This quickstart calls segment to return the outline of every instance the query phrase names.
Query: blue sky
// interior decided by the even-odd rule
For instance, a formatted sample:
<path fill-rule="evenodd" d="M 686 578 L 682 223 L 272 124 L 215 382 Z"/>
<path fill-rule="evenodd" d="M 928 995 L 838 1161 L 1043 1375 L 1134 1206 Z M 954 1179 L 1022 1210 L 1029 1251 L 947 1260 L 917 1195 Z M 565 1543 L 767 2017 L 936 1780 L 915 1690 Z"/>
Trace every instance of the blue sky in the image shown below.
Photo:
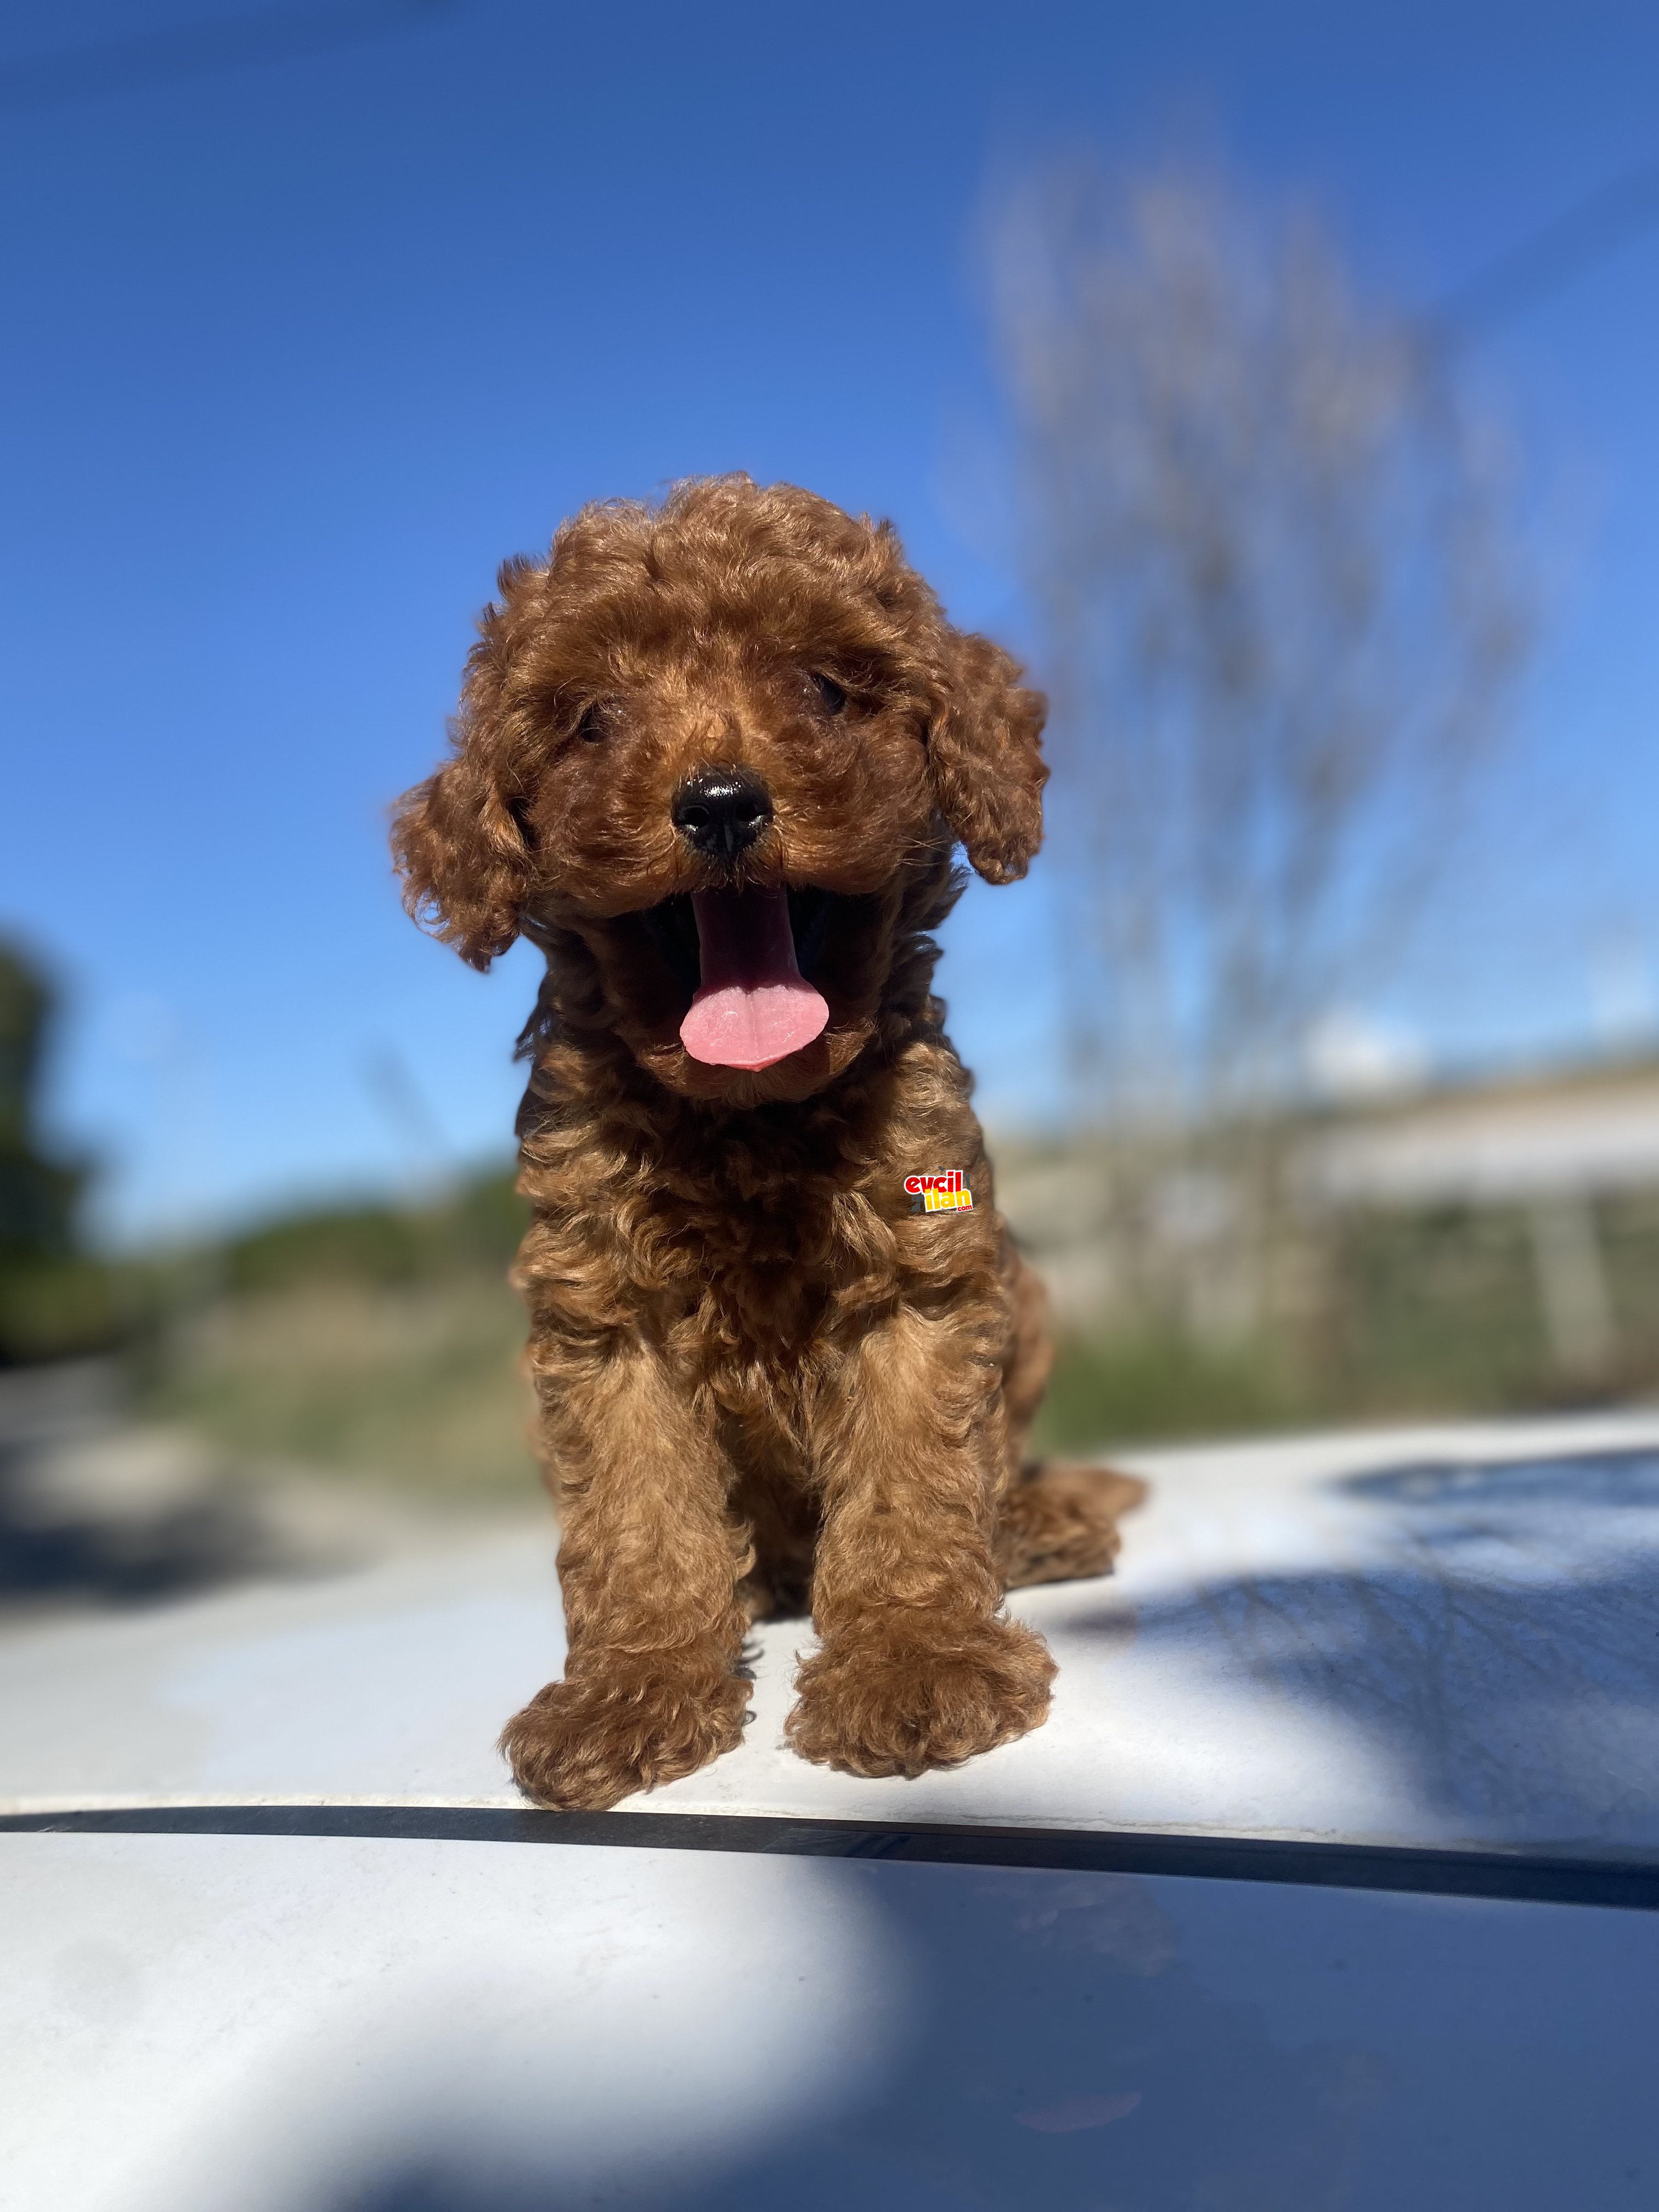
<path fill-rule="evenodd" d="M 1162 0 L 1159 5 L 556 6 L 473 0 L 392 40 L 0 117 L 0 921 L 48 959 L 70 995 L 53 1101 L 58 1123 L 105 1158 L 104 1220 L 125 1231 L 254 1208 L 292 1193 L 392 1181 L 504 1146 L 519 1083 L 508 1049 L 534 986 L 522 949 L 481 981 L 402 919 L 384 860 L 384 808 L 435 759 L 473 617 L 504 554 L 539 544 L 576 503 L 738 466 L 891 515 L 959 618 L 1022 638 L 1018 588 L 973 525 L 967 454 L 995 430 L 973 276 L 975 216 L 994 169 L 1085 141 L 1123 161 L 1196 145 L 1266 186 L 1320 200 L 1371 278 L 1406 300 L 1431 299 L 1622 168 L 1659 155 L 1659 15 L 1649 6 Z M 1656 725 L 1659 720 L 1659 228 L 1492 338 L 1472 365 L 1511 412 L 1541 485 L 1552 629 L 1492 814 L 1510 863 L 1476 885 L 1449 944 L 1378 1012 L 1420 1030 L 1442 1055 L 1554 1048 L 1639 1005 L 1659 945 Z M 971 895 L 952 931 L 943 982 L 992 1120 L 1037 1119 L 1054 1098 L 1049 921 L 1040 870 L 1026 887 Z M 236 9 L 67 0 L 48 17 L 8 15 L 0 59 Z"/>

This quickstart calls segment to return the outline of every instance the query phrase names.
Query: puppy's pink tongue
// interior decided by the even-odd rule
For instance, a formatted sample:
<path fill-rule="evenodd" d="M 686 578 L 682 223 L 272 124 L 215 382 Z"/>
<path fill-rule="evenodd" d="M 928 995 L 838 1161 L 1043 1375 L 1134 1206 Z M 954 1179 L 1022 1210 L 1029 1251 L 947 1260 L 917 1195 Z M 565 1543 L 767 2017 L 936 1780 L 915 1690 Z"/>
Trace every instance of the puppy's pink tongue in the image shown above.
<path fill-rule="evenodd" d="M 812 1042 L 830 1019 L 826 1001 L 799 973 L 786 891 L 778 890 L 694 893 L 693 904 L 699 935 L 702 981 L 680 1030 L 681 1041 L 692 1058 L 707 1064 L 750 1070 L 763 1068 Z"/>

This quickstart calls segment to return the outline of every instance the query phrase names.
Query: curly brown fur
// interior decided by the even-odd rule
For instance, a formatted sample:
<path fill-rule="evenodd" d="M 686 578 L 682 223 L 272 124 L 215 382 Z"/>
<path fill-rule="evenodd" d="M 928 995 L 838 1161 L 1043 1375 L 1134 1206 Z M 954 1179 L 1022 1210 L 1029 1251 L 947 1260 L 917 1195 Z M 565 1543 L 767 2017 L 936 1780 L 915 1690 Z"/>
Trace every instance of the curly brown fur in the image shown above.
<path fill-rule="evenodd" d="M 802 1755 L 862 1774 L 915 1774 L 1007 1741 L 1044 1718 L 1054 1665 L 1040 1639 L 1001 1611 L 1009 1584 L 1107 1571 L 1134 1484 L 1086 1470 L 1022 1469 L 1023 1445 L 1049 1364 L 1040 1292 L 994 1207 L 990 1166 L 931 984 L 936 928 L 960 892 L 955 846 L 993 883 L 1023 875 L 1041 839 L 1042 703 L 1000 647 L 952 629 L 892 533 L 795 489 L 729 477 L 684 483 L 657 508 L 622 503 L 586 508 L 558 532 L 547 561 L 508 562 L 470 659 L 452 759 L 400 805 L 394 839 L 410 907 L 480 968 L 523 933 L 545 953 L 548 971 L 522 1046 L 533 1067 L 520 1119 L 523 1190 L 534 1211 L 514 1278 L 528 1304 L 542 1453 L 561 1516 L 568 1669 L 509 1723 L 502 1740 L 521 1787 L 542 1803 L 594 1808 L 691 1771 L 738 1740 L 748 1687 L 738 1668 L 748 1620 L 809 1602 L 821 1646 L 802 1668 L 788 1735 Z M 801 963 L 830 1011 L 816 1040 L 758 1070 L 708 1065 L 680 1041 L 698 969 L 686 894 L 787 887 Z M 760 778 L 772 810 L 747 850 L 709 859 L 673 823 L 676 794 L 711 767 Z M 972 1211 L 912 1214 L 904 1176 L 951 1166 L 964 1171 Z"/>

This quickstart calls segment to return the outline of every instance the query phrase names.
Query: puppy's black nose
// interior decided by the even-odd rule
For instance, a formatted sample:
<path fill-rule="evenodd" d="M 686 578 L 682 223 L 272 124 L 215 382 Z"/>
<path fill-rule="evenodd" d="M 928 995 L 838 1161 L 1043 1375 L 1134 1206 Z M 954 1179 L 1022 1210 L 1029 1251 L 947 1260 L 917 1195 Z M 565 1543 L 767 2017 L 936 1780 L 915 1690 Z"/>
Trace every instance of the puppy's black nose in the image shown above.
<path fill-rule="evenodd" d="M 702 854 L 708 857 L 732 859 L 751 846 L 773 817 L 773 806 L 765 785 L 750 771 L 742 767 L 706 769 L 685 782 L 675 799 L 671 817 L 677 830 Z"/>

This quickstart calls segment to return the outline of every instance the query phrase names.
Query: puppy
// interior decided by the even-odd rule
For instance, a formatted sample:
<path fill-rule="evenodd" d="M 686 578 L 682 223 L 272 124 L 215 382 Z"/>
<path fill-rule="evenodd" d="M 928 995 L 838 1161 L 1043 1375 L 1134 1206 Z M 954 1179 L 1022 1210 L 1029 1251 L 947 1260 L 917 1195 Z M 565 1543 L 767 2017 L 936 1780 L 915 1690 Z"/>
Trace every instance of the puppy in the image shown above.
<path fill-rule="evenodd" d="M 522 1191 L 534 1212 L 513 1277 L 528 1305 L 541 1451 L 560 1516 L 567 1669 L 508 1724 L 501 1741 L 521 1789 L 546 1806 L 595 1808 L 690 1772 L 739 1741 L 750 1686 L 738 1667 L 749 1621 L 809 1607 L 819 1645 L 801 1668 L 787 1735 L 799 1754 L 862 1776 L 916 1775 L 1019 1737 L 1045 1718 L 1054 1665 L 1039 1637 L 1001 1610 L 1008 1586 L 1107 1571 L 1137 1483 L 1093 1470 L 1024 1468 L 1022 1449 L 1050 1365 L 1041 1292 L 1000 1221 L 967 1076 L 943 1031 L 931 936 L 961 892 L 955 848 L 994 884 L 1023 876 L 1042 838 L 1043 701 L 996 645 L 952 629 L 892 532 L 799 489 L 732 477 L 683 483 L 659 505 L 591 506 L 559 530 L 546 561 L 509 561 L 469 660 L 451 759 L 399 804 L 393 839 L 409 909 L 481 969 L 523 933 L 546 956 L 546 976 L 520 1047 L 532 1070 L 519 1119 Z"/>

